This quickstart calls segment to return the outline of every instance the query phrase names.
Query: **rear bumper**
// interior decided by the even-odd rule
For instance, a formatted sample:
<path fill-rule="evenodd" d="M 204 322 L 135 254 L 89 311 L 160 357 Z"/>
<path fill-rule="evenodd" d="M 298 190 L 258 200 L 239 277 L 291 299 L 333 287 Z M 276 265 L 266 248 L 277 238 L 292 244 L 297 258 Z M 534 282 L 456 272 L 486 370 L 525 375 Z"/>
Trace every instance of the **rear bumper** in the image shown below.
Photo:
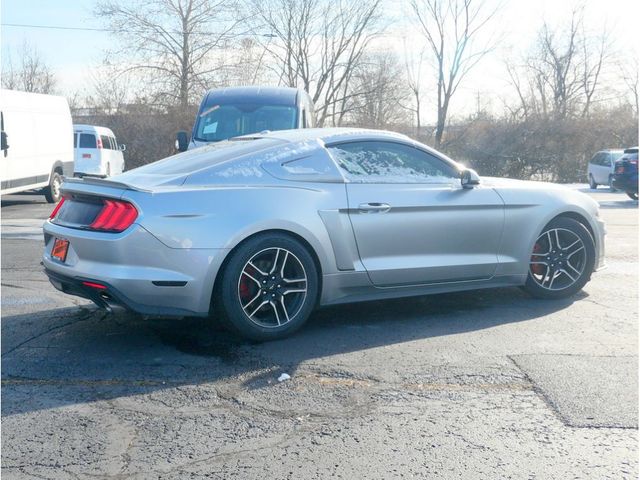
<path fill-rule="evenodd" d="M 167 247 L 139 225 L 135 224 L 125 231 L 117 234 L 73 229 L 53 224 L 47 220 L 44 226 L 45 246 L 43 257 L 43 264 L 52 284 L 59 290 L 72 295 L 88 298 L 101 307 L 110 310 L 124 309 L 148 315 L 187 316 L 205 316 L 209 314 L 212 290 L 216 275 L 227 251 L 223 249 L 183 249 Z M 55 237 L 69 240 L 69 250 L 64 264 L 50 256 Z M 107 288 L 101 289 L 87 287 L 82 281 L 97 283 Z"/>
<path fill-rule="evenodd" d="M 631 192 L 638 193 L 638 174 L 617 174 L 613 176 L 613 184 L 614 188 L 627 192 Z"/>
<path fill-rule="evenodd" d="M 91 300 L 98 306 L 110 312 L 120 311 L 124 310 L 137 311 L 133 306 L 133 302 L 128 299 L 120 292 L 110 285 L 102 284 L 105 288 L 103 289 L 98 289 L 87 286 L 82 282 L 96 282 L 96 279 L 91 279 L 79 277 L 77 278 L 65 276 L 45 268 L 44 272 L 48 277 L 52 285 L 61 292 L 71 295 L 77 296 Z"/>

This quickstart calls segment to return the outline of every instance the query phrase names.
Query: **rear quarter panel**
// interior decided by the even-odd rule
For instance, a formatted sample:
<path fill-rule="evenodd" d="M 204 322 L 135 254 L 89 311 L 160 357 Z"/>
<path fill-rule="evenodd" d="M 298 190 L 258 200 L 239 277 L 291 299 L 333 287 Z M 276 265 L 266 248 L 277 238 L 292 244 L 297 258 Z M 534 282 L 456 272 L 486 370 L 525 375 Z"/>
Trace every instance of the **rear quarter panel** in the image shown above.
<path fill-rule="evenodd" d="M 346 211 L 347 205 L 345 184 L 302 184 L 294 185 L 236 186 L 166 190 L 152 193 L 126 191 L 122 198 L 134 202 L 140 213 L 137 222 L 164 244 L 171 248 L 194 249 L 212 248 L 231 249 L 253 234 L 268 230 L 285 230 L 298 235 L 306 240 L 316 252 L 324 274 L 336 272 L 337 268 L 330 237 L 320 215 L 319 211 Z M 339 235 L 352 236 L 352 231 L 346 230 Z"/>

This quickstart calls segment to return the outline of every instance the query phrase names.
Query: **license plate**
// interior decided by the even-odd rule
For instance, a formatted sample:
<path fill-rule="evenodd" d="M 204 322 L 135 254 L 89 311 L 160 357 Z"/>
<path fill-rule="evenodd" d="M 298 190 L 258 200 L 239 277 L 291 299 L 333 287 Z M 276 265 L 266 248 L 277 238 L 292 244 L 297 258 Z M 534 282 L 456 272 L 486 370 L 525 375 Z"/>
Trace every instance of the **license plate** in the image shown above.
<path fill-rule="evenodd" d="M 56 259 L 62 261 L 60 262 L 65 262 L 68 251 L 69 243 L 70 241 L 56 238 L 51 252 L 51 256 Z"/>

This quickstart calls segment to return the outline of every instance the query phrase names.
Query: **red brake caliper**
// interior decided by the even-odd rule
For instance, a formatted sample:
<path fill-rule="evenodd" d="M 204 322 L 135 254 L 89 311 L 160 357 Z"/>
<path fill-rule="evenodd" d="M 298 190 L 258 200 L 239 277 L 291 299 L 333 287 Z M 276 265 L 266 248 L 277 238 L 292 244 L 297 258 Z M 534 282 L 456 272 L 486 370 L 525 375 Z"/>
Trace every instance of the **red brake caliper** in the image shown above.
<path fill-rule="evenodd" d="M 239 293 L 242 300 L 245 301 L 250 300 L 250 288 L 249 283 L 250 281 L 246 275 L 242 275 L 240 282 L 239 289 Z"/>
<path fill-rule="evenodd" d="M 544 272 L 544 266 L 541 264 L 532 264 L 531 267 L 532 272 L 537 275 L 542 275 Z M 534 244 L 533 252 L 534 254 L 539 253 L 542 249 L 542 248 L 539 243 Z M 537 261 L 541 257 L 534 255 L 531 256 L 531 261 Z"/>

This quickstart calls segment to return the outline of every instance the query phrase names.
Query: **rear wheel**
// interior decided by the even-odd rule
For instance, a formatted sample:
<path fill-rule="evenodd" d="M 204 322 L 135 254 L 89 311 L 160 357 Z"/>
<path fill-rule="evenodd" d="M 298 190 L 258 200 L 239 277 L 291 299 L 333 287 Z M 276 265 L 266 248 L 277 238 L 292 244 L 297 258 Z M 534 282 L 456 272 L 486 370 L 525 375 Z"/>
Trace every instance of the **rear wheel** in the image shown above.
<path fill-rule="evenodd" d="M 316 304 L 319 286 L 317 269 L 311 255 L 301 243 L 286 235 L 274 233 L 256 236 L 240 246 L 231 256 L 222 274 L 221 282 L 214 298 L 215 312 L 224 316 L 224 323 L 233 330 L 248 338 L 255 340 L 268 340 L 279 339 L 292 333 L 305 323 Z"/>
<path fill-rule="evenodd" d="M 618 190 L 614 187 L 613 182 L 613 175 L 609 175 L 608 180 L 609 189 L 613 192 L 615 192 Z"/>
<path fill-rule="evenodd" d="M 626 193 L 630 198 L 634 200 L 638 200 L 638 192 L 627 191 Z"/>
<path fill-rule="evenodd" d="M 597 189 L 598 185 L 595 181 L 592 174 L 589 174 L 589 185 L 591 189 Z"/>
<path fill-rule="evenodd" d="M 51 174 L 49 186 L 45 188 L 44 193 L 47 202 L 51 203 L 55 203 L 60 202 L 61 194 L 62 177 L 58 169 Z"/>
<path fill-rule="evenodd" d="M 591 235 L 584 225 L 570 218 L 557 218 L 548 224 L 536 240 L 530 259 L 528 276 L 525 286 L 525 290 L 535 297 L 544 298 L 563 298 L 574 294 L 584 287 L 590 278 L 595 262 L 595 246 Z"/>

